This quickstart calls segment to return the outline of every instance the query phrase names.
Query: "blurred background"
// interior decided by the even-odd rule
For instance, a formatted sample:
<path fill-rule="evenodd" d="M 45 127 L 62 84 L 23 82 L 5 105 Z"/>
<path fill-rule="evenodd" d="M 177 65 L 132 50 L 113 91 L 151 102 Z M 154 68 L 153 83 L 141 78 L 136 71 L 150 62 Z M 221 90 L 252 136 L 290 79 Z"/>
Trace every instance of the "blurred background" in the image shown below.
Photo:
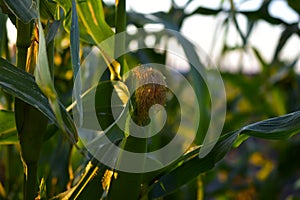
<path fill-rule="evenodd" d="M 219 68 L 225 85 L 227 98 L 227 109 L 226 120 L 223 133 L 230 132 L 250 123 L 296 111 L 300 109 L 300 64 L 299 60 L 300 52 L 300 3 L 294 0 L 152 0 L 127 0 L 128 20 L 128 32 L 134 34 L 135 29 L 142 27 L 149 32 L 149 36 L 142 42 L 153 51 L 137 52 L 133 54 L 146 62 L 157 61 L 166 62 L 184 72 L 190 68 L 186 63 L 179 62 L 171 55 L 159 51 L 160 45 L 167 45 L 169 49 L 180 52 L 183 48 L 171 38 L 165 38 L 159 35 L 160 30 L 167 28 L 173 29 L 182 33 L 210 59 L 209 63 Z M 250 138 L 238 148 L 233 150 L 211 171 L 201 176 L 203 187 L 197 194 L 207 199 L 300 199 L 300 135 L 284 141 L 267 141 Z M 68 180 L 68 162 L 55 165 L 63 157 L 67 158 L 71 154 L 75 154 L 59 133 L 45 144 L 43 155 L 47 155 L 52 161 L 52 165 L 45 164 L 44 168 L 47 172 L 48 192 L 54 195 L 64 190 Z M 69 37 L 61 26 L 55 42 L 55 84 L 61 99 L 65 105 L 70 105 L 73 84 L 72 80 L 72 70 L 70 60 Z M 22 171 L 21 162 L 17 159 L 11 159 L 19 156 L 15 148 L 5 149 L 0 146 L 0 171 L 6 164 L 6 159 L 15 167 L 11 171 Z M 9 39 L 9 49 L 1 52 L 13 62 L 16 36 L 14 26 L 8 19 L 6 24 L 7 34 L 1 37 Z M 105 6 L 105 16 L 109 25 L 114 26 L 114 0 L 104 0 Z M 22 174 L 11 173 L 11 195 L 17 199 L 18 191 L 22 181 Z M 187 184 L 178 192 L 167 197 L 166 200 L 179 195 L 190 196 L 191 200 L 194 194 L 190 192 L 191 187 Z M 0 94 L 0 109 L 8 109 L 11 101 L 8 96 Z M 74 169 L 82 170 L 82 157 L 73 155 L 72 164 Z M 138 45 L 136 41 L 129 44 L 133 48 Z M 0 180 L 5 179 L 4 175 L 0 174 Z M 86 52 L 83 44 L 82 56 Z"/>

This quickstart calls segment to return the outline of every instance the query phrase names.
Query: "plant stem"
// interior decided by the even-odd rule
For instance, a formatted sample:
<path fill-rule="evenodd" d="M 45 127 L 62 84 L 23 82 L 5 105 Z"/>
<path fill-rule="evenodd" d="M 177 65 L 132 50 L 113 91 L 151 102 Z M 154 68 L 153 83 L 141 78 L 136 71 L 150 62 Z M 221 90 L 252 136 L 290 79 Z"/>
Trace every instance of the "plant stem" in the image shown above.
<path fill-rule="evenodd" d="M 33 107 L 25 103 L 18 99 L 15 99 L 15 112 L 16 122 L 21 149 L 21 156 L 23 164 L 24 170 L 24 182 L 23 199 L 28 200 L 35 199 L 36 193 L 37 171 L 37 164 L 41 145 L 40 141 L 42 137 L 43 131 L 43 126 L 46 125 L 46 121 L 42 119 L 42 114 Z M 24 70 L 26 69 L 27 55 L 28 49 L 31 43 L 32 23 L 26 24 L 17 19 L 17 45 L 16 66 Z M 31 124 L 33 119 L 40 119 L 39 123 L 36 125 Z"/>
<path fill-rule="evenodd" d="M 30 22 L 29 24 L 25 24 L 23 23 L 19 20 L 17 20 L 17 43 L 16 41 L 17 48 L 16 63 L 17 67 L 21 68 L 21 69 L 25 70 L 26 66 L 27 56 L 27 51 L 30 46 L 31 42 L 31 27 L 32 29 Z"/>
<path fill-rule="evenodd" d="M 26 168 L 26 172 L 24 175 L 24 181 L 25 179 L 24 186 L 24 199 L 29 200 L 35 199 L 36 195 L 36 190 L 37 174 L 37 162 L 35 163 L 31 163 L 26 165 L 27 169 Z"/>
<path fill-rule="evenodd" d="M 124 32 L 126 30 L 126 0 L 116 0 L 116 13 L 115 17 L 116 21 L 115 22 L 116 34 Z M 125 53 L 125 46 L 126 34 L 124 33 L 123 34 L 119 34 L 117 38 L 116 36 L 115 42 L 114 53 L 117 60 L 120 64 L 122 69 L 124 68 L 125 64 L 125 55 L 121 55 Z"/>

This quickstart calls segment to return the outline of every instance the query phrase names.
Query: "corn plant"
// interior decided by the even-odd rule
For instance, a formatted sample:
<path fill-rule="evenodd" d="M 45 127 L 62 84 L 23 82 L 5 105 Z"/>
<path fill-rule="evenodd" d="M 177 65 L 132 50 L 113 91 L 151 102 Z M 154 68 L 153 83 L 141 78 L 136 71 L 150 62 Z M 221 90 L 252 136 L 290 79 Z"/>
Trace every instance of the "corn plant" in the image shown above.
<path fill-rule="evenodd" d="M 276 83 L 285 88 L 285 76 L 297 76 L 289 70 L 295 66 L 297 59 L 283 68 L 283 72 L 274 75 L 270 66 L 278 67 L 284 65 L 279 59 L 280 52 L 289 37 L 294 34 L 299 34 L 298 24 L 287 24 L 266 14 L 265 10 L 271 2 L 266 0 L 258 11 L 240 12 L 249 19 L 248 33 L 243 34 L 235 17 L 237 12 L 231 0 L 231 9 L 225 24 L 232 20 L 243 42 L 241 49 L 245 50 L 248 46 L 247 42 L 255 23 L 259 20 L 265 20 L 271 23 L 283 24 L 286 28 L 283 32 L 274 54 L 274 58 L 270 64 L 265 61 L 257 50 L 253 49 L 263 68 L 262 75 L 250 78 L 240 74 L 221 73 L 226 87 L 239 88 L 241 94 L 234 94 L 234 98 L 227 98 L 228 115 L 218 110 L 216 117 L 214 110 L 216 102 L 213 98 L 212 83 L 219 86 L 216 90 L 225 98 L 225 89 L 218 70 L 212 70 L 213 83 L 206 75 L 210 68 L 193 43 L 179 33 L 184 20 L 193 14 L 216 15 L 223 11 L 200 7 L 191 13 L 187 14 L 173 2 L 169 13 L 155 13 L 150 16 L 130 11 L 126 12 L 126 0 L 116 0 L 115 5 L 108 5 L 100 0 L 0 0 L 1 12 L 0 55 L 0 86 L 1 90 L 0 131 L 0 152 L 6 160 L 0 162 L 5 164 L 3 171 L 0 167 L 0 197 L 4 199 L 181 199 L 203 199 L 207 195 L 205 175 L 218 168 L 227 154 L 253 138 L 285 142 L 300 131 L 300 117 L 299 104 L 295 103 L 289 108 L 280 96 L 288 92 L 271 86 Z M 194 136 L 181 155 L 164 164 L 159 156 L 143 156 L 140 162 L 128 162 L 125 151 L 110 151 L 116 147 L 130 152 L 146 154 L 160 149 L 173 141 L 178 130 L 183 132 L 183 137 Z M 172 72 L 172 67 L 165 67 L 168 50 L 163 47 L 161 52 L 145 43 L 145 37 L 154 35 L 156 39 L 154 47 L 164 40 L 175 39 L 181 46 L 190 68 L 187 72 Z M 153 105 L 158 105 L 165 110 L 166 118 L 158 117 L 158 123 L 165 123 L 159 135 L 152 135 L 155 125 L 143 133 L 151 138 L 134 136 L 147 129 L 135 129 L 133 123 L 139 127 L 146 127 L 155 121 L 150 114 Z M 13 23 L 17 31 L 15 59 L 10 54 L 5 24 L 8 19 Z M 237 114 L 233 108 L 241 99 L 252 103 L 250 112 Z M 210 124 L 218 124 L 219 117 L 226 117 L 224 131 L 215 129 L 214 138 L 209 137 Z M 92 111 L 102 130 L 87 131 L 89 122 L 94 119 Z M 195 130 L 187 121 L 184 129 L 179 129 L 182 121 L 181 115 L 192 121 L 196 119 Z M 195 105 L 192 110 L 183 106 L 178 95 L 189 97 L 187 105 Z M 264 91 L 271 90 L 271 97 L 279 97 L 270 103 L 258 88 Z M 149 24 L 163 24 L 164 29 L 148 30 L 144 25 Z M 127 28 L 131 25 L 139 30 L 135 33 L 126 33 Z M 267 192 L 253 197 L 274 197 L 275 193 L 271 194 Z M 139 47 L 132 51 L 128 50 L 133 41 L 138 43 Z M 176 76 L 180 80 L 187 80 L 188 86 L 182 81 L 176 85 Z M 224 54 L 231 50 L 224 44 Z M 180 149 L 186 141 L 178 140 Z M 172 157 L 176 149 L 165 155 Z M 226 108 L 226 103 L 222 101 L 221 110 Z M 122 120 L 125 128 L 118 127 Z M 185 94 L 191 87 L 194 92 Z M 171 87 L 171 80 L 175 80 L 174 87 Z M 297 5 L 290 4 L 296 11 Z M 89 142 L 85 142 L 86 138 L 91 138 Z M 90 102 L 95 102 L 90 109 Z M 272 77 L 266 81 L 270 73 Z M 23 185 L 21 193 L 19 185 Z M 144 163 L 154 164 L 150 166 Z"/>

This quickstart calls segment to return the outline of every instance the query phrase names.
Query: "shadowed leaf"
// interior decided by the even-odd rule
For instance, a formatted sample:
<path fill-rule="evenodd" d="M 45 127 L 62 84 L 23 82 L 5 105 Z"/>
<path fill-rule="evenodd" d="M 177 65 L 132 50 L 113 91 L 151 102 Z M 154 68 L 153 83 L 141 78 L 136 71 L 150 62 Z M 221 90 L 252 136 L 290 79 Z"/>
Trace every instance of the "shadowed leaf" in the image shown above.
<path fill-rule="evenodd" d="M 60 126 L 51 108 L 47 98 L 45 96 L 41 91 L 35 81 L 33 76 L 22 70 L 17 68 L 9 63 L 5 59 L 0 58 L 0 87 L 10 94 L 37 108 L 39 110 L 58 126 Z M 74 124 L 72 119 L 65 109 L 61 103 L 60 106 L 62 113 L 62 117 L 69 137 L 74 144 L 77 139 L 77 132 Z"/>

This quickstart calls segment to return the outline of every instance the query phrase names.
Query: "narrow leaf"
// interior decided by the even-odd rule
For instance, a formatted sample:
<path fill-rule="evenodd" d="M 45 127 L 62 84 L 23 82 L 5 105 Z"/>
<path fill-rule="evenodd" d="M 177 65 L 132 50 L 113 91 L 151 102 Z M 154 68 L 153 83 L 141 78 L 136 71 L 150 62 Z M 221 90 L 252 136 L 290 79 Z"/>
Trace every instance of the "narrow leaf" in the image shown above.
<path fill-rule="evenodd" d="M 79 51 L 79 35 L 78 18 L 75 0 L 72 0 L 72 15 L 71 19 L 70 40 L 70 47 L 72 64 L 73 72 L 73 76 L 74 80 L 77 79 L 74 84 L 78 84 L 75 86 L 77 89 L 73 91 L 77 102 L 76 107 L 77 105 L 78 112 L 82 113 L 83 112 L 80 94 L 82 88 L 81 83 L 81 76 L 82 75 L 78 74 L 80 68 Z M 80 119 L 81 123 L 82 119 Z M 79 115 L 82 116 L 82 114 Z"/>
<path fill-rule="evenodd" d="M 198 7 L 197 9 L 190 14 L 189 15 L 199 14 L 206 15 L 216 15 L 222 11 L 221 9 L 213 9 L 202 7 Z"/>
<path fill-rule="evenodd" d="M 295 23 L 295 24 L 288 26 L 287 27 L 283 32 L 282 32 L 277 45 L 273 58 L 273 60 L 274 62 L 276 58 L 277 59 L 282 49 L 286 43 L 289 38 L 295 33 L 298 31 L 298 23 Z"/>
<path fill-rule="evenodd" d="M 38 56 L 37 65 L 35 71 L 36 82 L 42 91 L 48 99 L 50 103 L 50 105 L 54 113 L 56 118 L 59 125 L 62 130 L 65 130 L 64 124 L 59 106 L 57 94 L 53 84 L 52 77 L 50 73 L 49 65 L 47 56 L 46 43 L 42 24 L 41 23 L 40 16 L 38 17 L 39 37 L 39 45 Z"/>

